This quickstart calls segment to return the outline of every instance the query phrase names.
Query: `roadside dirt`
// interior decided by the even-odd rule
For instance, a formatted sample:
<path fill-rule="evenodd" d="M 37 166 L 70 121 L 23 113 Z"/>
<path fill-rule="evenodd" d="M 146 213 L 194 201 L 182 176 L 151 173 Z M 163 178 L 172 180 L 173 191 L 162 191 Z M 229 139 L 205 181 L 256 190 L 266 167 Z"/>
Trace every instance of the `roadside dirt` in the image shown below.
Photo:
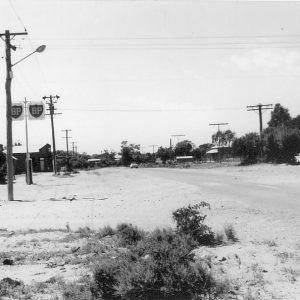
<path fill-rule="evenodd" d="M 24 176 L 17 176 L 14 188 L 16 202 L 6 202 L 6 186 L 0 186 L 0 276 L 0 280 L 7 277 L 23 282 L 31 287 L 58 277 L 71 281 L 90 274 L 87 245 L 90 238 L 83 228 L 97 229 L 109 224 L 113 227 L 122 222 L 128 222 L 148 230 L 165 226 L 174 226 L 171 217 L 171 212 L 180 207 L 205 201 L 211 203 L 211 210 L 207 212 L 207 223 L 214 231 L 224 235 L 224 227 L 231 223 L 235 229 L 238 239 L 236 243 L 226 242 L 224 246 L 213 248 L 199 248 L 195 253 L 199 258 L 207 257 L 212 263 L 213 272 L 230 280 L 235 288 L 232 292 L 232 299 L 274 299 L 295 300 L 300 298 L 300 196 L 300 166 L 282 166 L 262 165 L 244 167 L 210 168 L 206 167 L 195 169 L 138 169 L 116 168 L 93 170 L 67 176 L 54 176 L 50 174 L 34 174 L 34 185 L 26 186 Z M 33 299 L 60 299 L 59 291 L 47 288 L 42 294 L 38 289 Z M 2 264 L 6 260 L 13 260 L 13 265 Z M 106 239 L 106 251 L 112 251 Z"/>

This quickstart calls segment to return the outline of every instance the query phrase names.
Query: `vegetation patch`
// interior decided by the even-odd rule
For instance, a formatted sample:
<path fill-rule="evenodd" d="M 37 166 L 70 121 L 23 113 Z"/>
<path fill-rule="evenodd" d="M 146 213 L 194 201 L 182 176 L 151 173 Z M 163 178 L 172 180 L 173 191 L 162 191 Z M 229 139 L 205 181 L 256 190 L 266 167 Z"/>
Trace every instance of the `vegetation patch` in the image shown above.
<path fill-rule="evenodd" d="M 150 233 L 145 232 L 132 224 L 124 223 L 118 225 L 116 229 L 107 226 L 95 234 L 82 251 L 88 254 L 92 252 L 97 256 L 93 256 L 93 275 L 91 279 L 75 283 L 63 285 L 63 299 L 141 299 L 145 300 L 172 299 L 216 299 L 228 291 L 229 284 L 216 279 L 204 262 L 199 259 L 195 260 L 193 250 L 199 246 L 215 245 L 220 243 L 220 236 L 217 241 L 211 228 L 204 224 L 206 216 L 202 214 L 201 209 L 206 208 L 210 209 L 209 203 L 202 202 L 196 205 L 180 208 L 173 212 L 173 216 L 176 226 L 175 230 L 169 228 L 163 229 L 157 229 Z M 104 247 L 101 241 L 106 238 L 111 241 L 111 251 Z"/>

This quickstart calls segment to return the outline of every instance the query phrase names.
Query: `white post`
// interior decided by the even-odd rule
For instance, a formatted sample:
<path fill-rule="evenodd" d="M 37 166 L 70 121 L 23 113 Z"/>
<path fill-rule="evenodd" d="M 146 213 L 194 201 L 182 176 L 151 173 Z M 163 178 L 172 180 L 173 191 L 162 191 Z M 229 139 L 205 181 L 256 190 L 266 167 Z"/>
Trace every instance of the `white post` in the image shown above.
<path fill-rule="evenodd" d="M 31 167 L 30 156 L 28 148 L 28 133 L 27 116 L 27 104 L 28 102 L 25 97 L 24 105 L 25 113 L 25 121 L 26 139 L 26 174 L 26 181 L 27 185 L 28 185 L 32 184 L 31 171 Z"/>

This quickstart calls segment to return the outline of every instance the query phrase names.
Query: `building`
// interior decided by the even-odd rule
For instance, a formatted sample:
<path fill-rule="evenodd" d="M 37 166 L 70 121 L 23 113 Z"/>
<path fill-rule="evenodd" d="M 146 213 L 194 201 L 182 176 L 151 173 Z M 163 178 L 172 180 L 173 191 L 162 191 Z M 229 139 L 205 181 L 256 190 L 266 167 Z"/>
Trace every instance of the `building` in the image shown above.
<path fill-rule="evenodd" d="M 229 146 L 213 146 L 210 150 L 206 152 L 206 154 L 209 158 L 209 161 L 217 161 L 227 159 L 231 157 L 232 157 L 231 151 L 231 147 Z"/>
<path fill-rule="evenodd" d="M 177 156 L 176 159 L 177 162 L 183 162 L 181 163 L 186 162 L 193 162 L 194 160 L 193 156 Z"/>
<path fill-rule="evenodd" d="M 44 146 L 40 148 L 32 147 L 29 148 L 30 157 L 32 160 L 32 168 L 33 172 L 52 172 L 53 170 L 52 159 L 51 147 L 49 144 L 45 144 Z M 14 170 L 15 174 L 18 174 L 23 173 L 26 171 L 25 167 L 26 151 L 26 147 L 22 145 L 18 146 L 13 146 L 14 166 Z"/>

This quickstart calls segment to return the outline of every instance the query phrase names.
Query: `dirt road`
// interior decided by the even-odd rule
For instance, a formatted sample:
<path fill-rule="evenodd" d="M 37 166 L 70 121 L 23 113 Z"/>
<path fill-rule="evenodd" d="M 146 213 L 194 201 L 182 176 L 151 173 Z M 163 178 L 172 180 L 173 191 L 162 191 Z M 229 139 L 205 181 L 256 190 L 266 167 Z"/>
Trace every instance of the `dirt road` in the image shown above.
<path fill-rule="evenodd" d="M 6 229 L 3 239 L 1 251 L 7 251 L 8 247 L 24 250 L 24 238 L 20 233 L 7 238 L 8 232 L 12 230 L 45 229 L 64 229 L 68 227 L 72 230 L 87 226 L 96 229 L 108 224 L 113 227 L 122 222 L 129 222 L 148 230 L 164 226 L 174 226 L 171 215 L 172 211 L 180 207 L 204 201 L 211 203 L 211 210 L 205 211 L 207 217 L 206 222 L 216 232 L 224 232 L 225 224 L 233 224 L 240 242 L 209 250 L 215 255 L 225 257 L 222 267 L 230 280 L 238 283 L 245 292 L 250 288 L 254 299 L 299 299 L 300 293 L 300 199 L 298 195 L 300 191 L 300 166 L 286 166 L 258 165 L 247 167 L 211 168 L 189 169 L 147 169 L 111 168 L 85 171 L 69 176 L 60 176 L 56 177 L 49 173 L 34 174 L 34 185 L 27 186 L 23 175 L 17 176 L 14 188 L 16 202 L 6 202 L 7 194 L 6 186 L 0 186 L 0 229 Z M 33 274 L 43 273 L 43 280 L 53 275 L 42 264 L 40 272 L 33 271 L 27 276 L 21 274 L 19 269 L 0 267 L 3 276 L 16 277 L 26 282 L 42 279 Z M 36 233 L 27 237 L 33 241 L 38 240 L 41 248 L 47 247 L 48 251 L 57 249 L 57 241 L 44 245 L 42 233 Z M 235 257 L 239 257 L 241 264 L 236 264 Z M 31 251 L 38 251 L 35 245 Z M 64 274 L 57 270 L 59 275 Z"/>

